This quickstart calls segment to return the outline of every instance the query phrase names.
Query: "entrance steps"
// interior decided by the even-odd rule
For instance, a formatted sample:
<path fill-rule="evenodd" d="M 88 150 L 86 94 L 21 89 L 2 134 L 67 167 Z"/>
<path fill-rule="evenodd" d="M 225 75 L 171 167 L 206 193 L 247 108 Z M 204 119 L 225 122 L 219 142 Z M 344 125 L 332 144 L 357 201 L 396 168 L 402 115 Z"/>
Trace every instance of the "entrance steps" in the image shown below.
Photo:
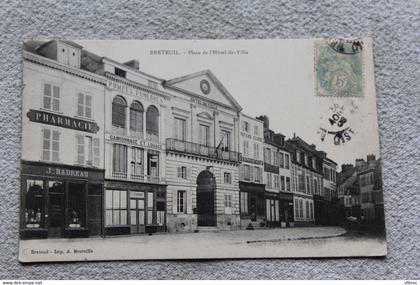
<path fill-rule="evenodd" d="M 219 229 L 215 226 L 198 226 L 196 231 L 201 232 L 213 232 L 220 231 L 220 229 Z"/>

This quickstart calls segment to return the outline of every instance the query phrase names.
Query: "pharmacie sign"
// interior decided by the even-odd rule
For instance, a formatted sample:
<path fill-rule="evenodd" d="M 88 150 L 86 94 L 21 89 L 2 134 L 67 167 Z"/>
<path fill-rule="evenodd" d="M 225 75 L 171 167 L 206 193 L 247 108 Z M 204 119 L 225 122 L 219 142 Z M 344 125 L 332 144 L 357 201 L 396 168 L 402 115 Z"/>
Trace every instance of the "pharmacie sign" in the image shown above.
<path fill-rule="evenodd" d="M 31 109 L 27 114 L 29 120 L 34 122 L 51 125 L 66 128 L 92 133 L 97 133 L 99 130 L 99 126 L 94 122 L 87 121 L 70 117 L 60 115 L 48 112 L 36 110 Z"/>

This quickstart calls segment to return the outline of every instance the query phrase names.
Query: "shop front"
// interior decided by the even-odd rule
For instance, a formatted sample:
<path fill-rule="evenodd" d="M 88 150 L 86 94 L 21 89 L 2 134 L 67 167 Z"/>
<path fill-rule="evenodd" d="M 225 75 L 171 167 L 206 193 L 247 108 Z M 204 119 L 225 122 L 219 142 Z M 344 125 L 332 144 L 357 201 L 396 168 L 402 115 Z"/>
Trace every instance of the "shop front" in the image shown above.
<path fill-rule="evenodd" d="M 253 229 L 262 227 L 266 226 L 265 201 L 264 190 L 265 192 L 265 184 L 261 184 L 239 181 L 240 195 L 240 201 L 241 223 L 241 228 L 248 229 Z"/>
<path fill-rule="evenodd" d="M 105 183 L 105 235 L 125 235 L 161 232 L 166 232 L 166 185 L 158 184 L 141 183 L 107 180 Z"/>
<path fill-rule="evenodd" d="M 69 238 L 99 236 L 103 234 L 103 212 L 102 208 L 103 194 L 104 170 L 39 162 L 22 161 L 21 190 L 21 204 L 20 233 L 21 239 L 52 238 Z"/>
<path fill-rule="evenodd" d="M 287 227 L 293 227 L 294 225 L 294 219 L 293 198 L 293 194 L 291 193 L 280 193 L 279 197 L 280 209 L 280 223 L 282 228 Z"/>

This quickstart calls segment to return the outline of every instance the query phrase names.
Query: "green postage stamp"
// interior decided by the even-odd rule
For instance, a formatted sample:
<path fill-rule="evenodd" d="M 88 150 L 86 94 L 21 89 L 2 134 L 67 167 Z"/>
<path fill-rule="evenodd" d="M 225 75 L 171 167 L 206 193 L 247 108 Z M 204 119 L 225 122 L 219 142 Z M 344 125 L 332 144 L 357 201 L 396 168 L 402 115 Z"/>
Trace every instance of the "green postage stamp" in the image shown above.
<path fill-rule="evenodd" d="M 323 40 L 315 41 L 314 46 L 314 56 L 316 88 L 316 95 L 330 97 L 363 97 L 363 64 L 362 60 L 363 40 L 337 39 L 335 40 Z"/>

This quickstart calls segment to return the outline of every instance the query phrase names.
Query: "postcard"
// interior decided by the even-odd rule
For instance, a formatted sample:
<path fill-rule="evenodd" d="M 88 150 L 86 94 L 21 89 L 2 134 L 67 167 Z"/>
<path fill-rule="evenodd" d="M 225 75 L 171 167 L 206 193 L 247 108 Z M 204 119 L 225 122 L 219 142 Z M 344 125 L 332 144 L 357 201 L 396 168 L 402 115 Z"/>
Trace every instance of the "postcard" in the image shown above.
<path fill-rule="evenodd" d="M 112 260 L 279 258 L 345 257 L 356 256 L 385 256 L 387 252 L 381 166 L 375 89 L 372 39 L 367 38 L 335 39 L 219 40 L 87 40 L 41 39 L 24 41 L 22 49 L 23 91 L 22 100 L 22 142 L 20 195 L 19 258 L 20 262 L 46 262 Z"/>

